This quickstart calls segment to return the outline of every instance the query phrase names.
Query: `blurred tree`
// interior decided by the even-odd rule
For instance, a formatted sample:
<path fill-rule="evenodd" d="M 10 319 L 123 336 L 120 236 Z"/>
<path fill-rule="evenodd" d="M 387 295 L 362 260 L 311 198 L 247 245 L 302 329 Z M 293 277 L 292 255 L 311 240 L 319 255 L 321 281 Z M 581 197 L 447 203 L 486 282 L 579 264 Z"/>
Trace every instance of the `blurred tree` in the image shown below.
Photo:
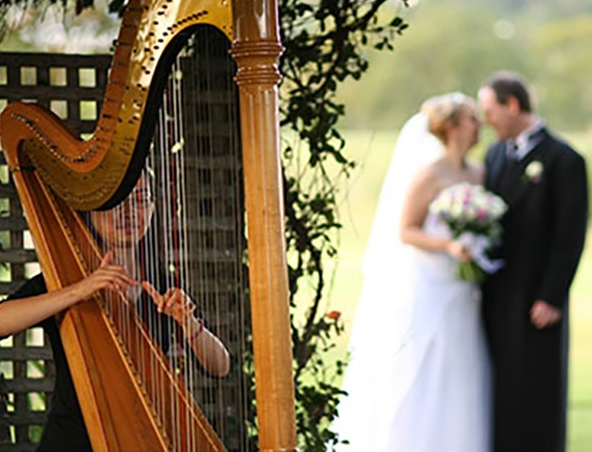
<path fill-rule="evenodd" d="M 474 96 L 481 82 L 492 71 L 501 68 L 509 68 L 528 74 L 527 60 L 523 57 L 526 45 L 523 39 L 515 33 L 515 26 L 510 20 L 501 21 L 479 3 L 462 7 L 462 12 L 443 2 L 428 5 L 427 1 L 420 5 L 409 19 L 410 26 L 407 35 L 411 38 L 400 42 L 394 54 L 373 54 L 369 56 L 370 70 L 363 83 L 348 83 L 343 87 L 341 100 L 349 107 L 346 124 L 353 128 L 388 129 L 397 130 L 402 123 L 416 111 L 424 100 L 434 94 L 458 90 Z"/>
<path fill-rule="evenodd" d="M 539 99 L 541 113 L 552 122 L 554 126 L 567 130 L 575 130 L 590 129 L 592 125 L 592 86 L 589 75 L 592 71 L 592 59 L 588 57 L 589 49 L 592 44 L 592 13 L 546 24 L 532 34 L 532 50 L 531 55 L 533 67 L 539 69 L 533 75 L 533 79 Z"/>
<path fill-rule="evenodd" d="M 504 15 L 529 17 L 531 21 L 534 20 L 545 20 L 569 17 L 573 17 L 582 13 L 588 13 L 592 12 L 592 0 L 564 0 L 560 2 L 552 0 L 539 0 L 535 2 L 527 0 L 480 0 L 479 5 L 497 15 Z M 425 0 L 433 3 L 444 4 L 455 9 L 462 8 L 475 4 L 475 0 Z"/>
<path fill-rule="evenodd" d="M 541 6 L 538 2 L 508 15 L 494 11 L 487 1 L 473 3 L 462 0 L 424 0 L 408 19 L 410 25 L 407 35 L 411 38 L 399 42 L 395 54 L 368 53 L 369 70 L 362 83 L 349 81 L 341 88 L 340 99 L 348 108 L 344 125 L 349 128 L 398 130 L 404 121 L 415 112 L 425 98 L 441 92 L 459 90 L 474 96 L 480 84 L 493 70 L 508 69 L 521 73 L 533 83 L 538 100 L 539 112 L 555 127 L 571 130 L 581 130 L 590 127 L 592 87 L 588 82 L 592 61 L 584 55 L 587 49 L 592 47 L 591 14 L 570 15 L 566 18 L 550 17 L 546 11 L 544 21 L 534 21 L 525 11 Z"/>

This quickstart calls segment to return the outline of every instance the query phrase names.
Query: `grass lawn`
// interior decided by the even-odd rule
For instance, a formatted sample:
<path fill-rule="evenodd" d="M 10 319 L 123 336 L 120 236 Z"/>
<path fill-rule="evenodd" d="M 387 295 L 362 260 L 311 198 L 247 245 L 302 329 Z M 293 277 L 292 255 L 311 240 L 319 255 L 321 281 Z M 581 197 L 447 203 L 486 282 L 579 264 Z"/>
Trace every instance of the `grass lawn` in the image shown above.
<path fill-rule="evenodd" d="M 334 353 L 344 357 L 347 349 L 347 334 L 354 316 L 358 295 L 362 284 L 361 263 L 382 181 L 387 169 L 396 137 L 394 133 L 386 132 L 361 132 L 351 131 L 345 133 L 347 144 L 346 155 L 361 165 L 351 178 L 340 202 L 340 211 L 343 228 L 340 239 L 339 260 L 335 269 L 334 284 L 330 298 L 330 309 L 340 310 L 347 327 L 346 334 L 338 338 L 338 348 Z M 592 233 L 571 293 L 571 348 L 569 400 L 569 423 L 568 452 L 592 451 L 592 386 L 592 277 Z M 589 156 L 588 160 L 592 163 L 592 148 L 585 150 L 584 145 L 591 140 L 586 135 L 574 135 L 571 139 L 578 149 Z M 482 148 L 475 150 L 476 155 L 482 152 Z"/>

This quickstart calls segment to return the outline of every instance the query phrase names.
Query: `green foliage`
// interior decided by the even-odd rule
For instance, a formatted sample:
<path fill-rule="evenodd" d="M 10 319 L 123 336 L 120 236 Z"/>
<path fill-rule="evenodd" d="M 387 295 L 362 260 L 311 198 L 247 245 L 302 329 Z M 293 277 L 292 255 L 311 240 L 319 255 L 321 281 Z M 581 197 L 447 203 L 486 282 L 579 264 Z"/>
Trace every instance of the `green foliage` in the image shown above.
<path fill-rule="evenodd" d="M 5 37 L 9 30 L 9 25 L 6 20 L 7 14 L 12 7 L 20 6 L 24 9 L 31 8 L 39 8 L 42 14 L 48 6 L 59 3 L 66 7 L 70 0 L 33 0 L 29 1 L 21 0 L 0 0 L 0 41 Z M 75 4 L 77 12 L 81 12 L 77 5 L 85 0 L 77 0 Z M 92 5 L 92 0 L 86 0 L 91 2 Z"/>
<path fill-rule="evenodd" d="M 409 19 L 408 39 L 401 42 L 393 55 L 370 53 L 371 69 L 363 84 L 347 83 L 343 90 L 341 99 L 349 108 L 345 126 L 356 128 L 388 129 L 395 130 L 416 111 L 427 97 L 449 91 L 461 91 L 474 96 L 479 85 L 491 71 L 504 67 L 511 67 L 520 72 L 525 72 L 524 46 L 520 39 L 510 40 L 497 38 L 494 32 L 495 16 L 480 5 L 465 5 L 462 10 L 439 3 L 428 5 L 423 3 L 418 6 Z"/>
<path fill-rule="evenodd" d="M 280 0 L 280 28 L 285 49 L 280 61 L 280 68 L 283 78 L 280 88 L 280 102 L 281 122 L 284 132 L 283 150 L 287 248 L 289 259 L 290 301 L 294 311 L 292 318 L 292 337 L 294 349 L 298 444 L 303 452 L 324 450 L 326 443 L 334 443 L 338 440 L 330 429 L 330 423 L 336 416 L 339 397 L 343 394 L 334 380 L 343 372 L 344 361 L 339 359 L 331 363 L 326 362 L 327 353 L 333 348 L 333 338 L 342 332 L 338 314 L 333 313 L 331 321 L 325 315 L 323 301 L 328 289 L 326 263 L 337 255 L 336 234 L 341 226 L 338 218 L 336 196 L 343 181 L 355 166 L 343 153 L 345 141 L 338 129 L 338 123 L 345 113 L 344 106 L 336 100 L 337 88 L 346 80 L 359 80 L 369 68 L 363 49 L 370 47 L 380 50 L 392 50 L 395 37 L 403 32 L 408 26 L 395 9 L 382 15 L 386 1 L 323 0 L 319 1 Z M 304 320 L 298 322 L 296 313 L 303 311 Z"/>
<path fill-rule="evenodd" d="M 586 49 L 592 45 L 592 13 L 586 15 L 546 24 L 531 35 L 531 41 L 533 60 L 532 78 L 537 87 L 537 91 L 541 113 L 548 118 L 552 118 L 552 125 L 566 130 L 580 130 L 592 125 L 592 86 L 589 79 L 589 75 L 592 71 L 592 61 L 589 57 Z"/>
<path fill-rule="evenodd" d="M 297 386 L 296 395 L 296 411 L 298 442 L 301 451 L 319 451 L 324 450 L 327 444 L 334 444 L 338 442 L 337 435 L 331 431 L 330 421 L 337 415 L 339 398 L 345 394 L 335 383 L 335 375 L 341 375 L 345 367 L 345 361 L 338 359 L 328 367 L 325 357 L 327 353 L 335 347 L 333 335 L 343 333 L 343 327 L 337 314 L 333 319 L 330 315 L 321 317 L 309 331 L 311 333 L 307 343 L 299 342 L 304 348 L 296 352 L 299 358 L 305 357 L 308 378 L 302 378 L 302 374 L 296 377 Z"/>

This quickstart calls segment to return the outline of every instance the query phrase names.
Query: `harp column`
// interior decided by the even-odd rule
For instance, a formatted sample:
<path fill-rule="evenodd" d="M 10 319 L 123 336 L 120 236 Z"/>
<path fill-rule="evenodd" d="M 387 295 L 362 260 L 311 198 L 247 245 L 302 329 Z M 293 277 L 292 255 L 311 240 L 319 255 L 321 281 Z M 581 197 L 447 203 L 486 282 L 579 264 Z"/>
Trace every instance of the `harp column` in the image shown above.
<path fill-rule="evenodd" d="M 296 443 L 292 354 L 289 313 L 287 266 L 285 247 L 283 194 L 280 162 L 278 84 L 280 77 L 276 62 L 282 50 L 279 38 L 276 0 L 234 1 L 235 35 L 232 52 L 238 66 L 236 80 L 239 89 L 248 241 L 251 307 L 252 311 L 259 444 L 260 452 L 296 451 Z"/>

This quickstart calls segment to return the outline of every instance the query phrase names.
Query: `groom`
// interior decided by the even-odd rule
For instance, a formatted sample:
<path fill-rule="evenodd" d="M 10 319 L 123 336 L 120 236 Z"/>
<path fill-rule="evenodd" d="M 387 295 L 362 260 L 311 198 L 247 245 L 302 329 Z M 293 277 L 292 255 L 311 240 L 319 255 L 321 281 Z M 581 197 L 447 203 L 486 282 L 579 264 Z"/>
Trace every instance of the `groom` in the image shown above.
<path fill-rule="evenodd" d="M 527 85 L 516 73 L 498 72 L 483 84 L 478 95 L 485 120 L 495 131 L 499 140 L 489 148 L 486 158 L 486 187 L 504 198 L 510 208 L 503 220 L 504 238 L 499 253 L 506 265 L 484 283 L 484 317 L 494 368 L 494 451 L 511 451 L 556 452 L 565 450 L 568 332 L 568 294 L 582 251 L 586 234 L 588 201 L 585 161 L 569 145 L 551 135 L 543 123 L 533 112 Z"/>

